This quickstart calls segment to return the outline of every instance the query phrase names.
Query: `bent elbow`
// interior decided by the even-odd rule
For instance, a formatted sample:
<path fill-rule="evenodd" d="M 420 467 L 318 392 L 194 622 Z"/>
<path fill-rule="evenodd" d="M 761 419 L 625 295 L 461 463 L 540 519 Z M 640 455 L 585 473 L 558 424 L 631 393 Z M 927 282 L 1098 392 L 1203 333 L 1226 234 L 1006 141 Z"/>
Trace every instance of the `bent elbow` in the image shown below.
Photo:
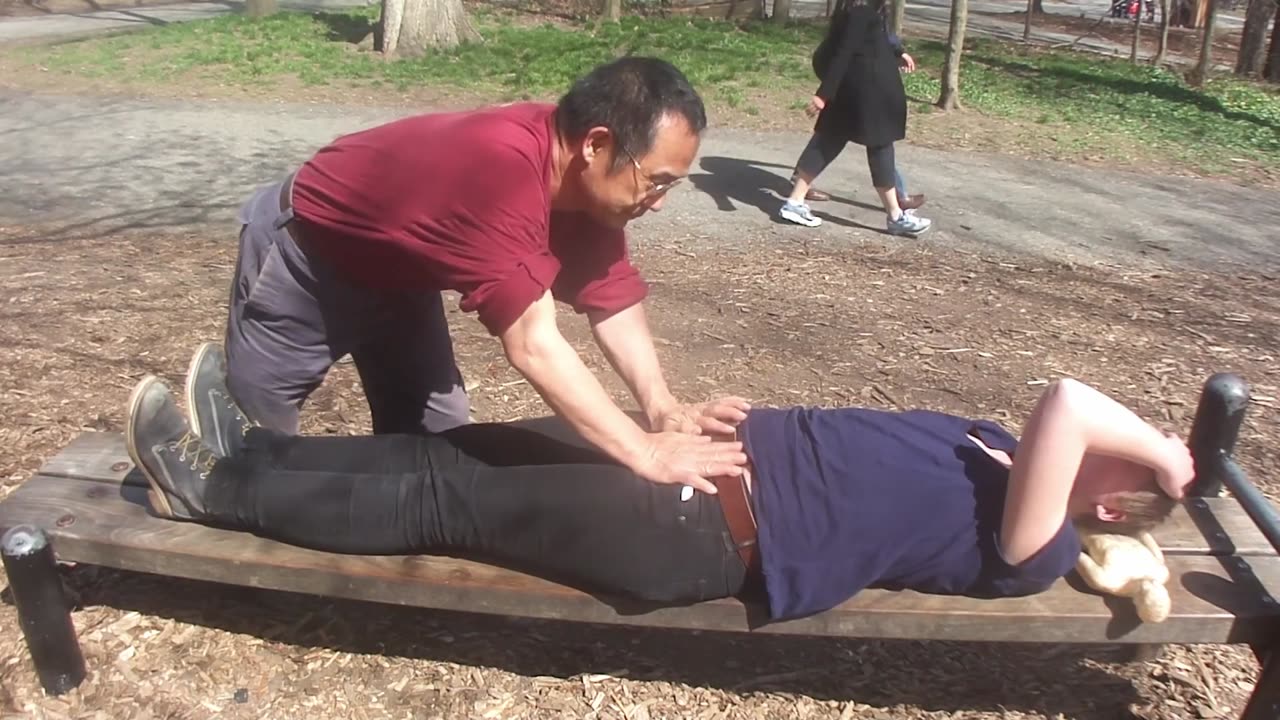
<path fill-rule="evenodd" d="M 1071 378 L 1062 378 L 1052 382 L 1046 389 L 1043 398 L 1047 411 L 1052 412 L 1055 416 L 1078 417 L 1082 415 L 1087 404 L 1088 387 L 1079 381 Z"/>

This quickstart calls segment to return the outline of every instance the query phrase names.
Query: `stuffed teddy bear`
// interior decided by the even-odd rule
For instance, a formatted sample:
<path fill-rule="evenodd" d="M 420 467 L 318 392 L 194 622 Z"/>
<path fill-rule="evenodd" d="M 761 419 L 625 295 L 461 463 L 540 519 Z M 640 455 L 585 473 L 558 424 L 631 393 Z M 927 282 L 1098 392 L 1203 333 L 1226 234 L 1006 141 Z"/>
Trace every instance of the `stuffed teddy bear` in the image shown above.
<path fill-rule="evenodd" d="M 1077 561 L 1077 571 L 1089 586 L 1101 592 L 1122 597 L 1133 597 L 1140 619 L 1145 622 L 1156 623 L 1166 620 L 1171 608 L 1171 599 L 1166 587 L 1169 577 L 1163 554 L 1151 535 L 1145 531 L 1136 536 L 1096 532 L 1081 529 L 1079 533 L 1083 549 Z"/>

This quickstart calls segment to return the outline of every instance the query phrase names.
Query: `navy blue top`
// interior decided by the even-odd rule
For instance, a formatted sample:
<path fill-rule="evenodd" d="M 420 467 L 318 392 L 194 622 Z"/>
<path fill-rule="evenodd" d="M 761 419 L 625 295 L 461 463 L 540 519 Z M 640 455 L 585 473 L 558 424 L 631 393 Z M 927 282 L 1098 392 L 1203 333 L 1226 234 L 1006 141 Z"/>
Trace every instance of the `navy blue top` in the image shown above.
<path fill-rule="evenodd" d="M 827 409 L 798 407 L 786 409 L 752 409 L 742 428 L 742 438 L 755 469 L 752 498 L 757 511 L 761 558 L 771 617 L 777 621 L 827 610 L 869 586 L 984 597 L 1024 595 L 1042 591 L 1073 568 L 1082 546 L 1069 520 L 1039 553 L 1016 567 L 1005 562 L 998 541 L 1009 472 L 967 437 L 971 430 L 990 447 L 1013 454 L 1018 440 L 997 425 L 929 411 L 890 412 L 861 408 Z"/>

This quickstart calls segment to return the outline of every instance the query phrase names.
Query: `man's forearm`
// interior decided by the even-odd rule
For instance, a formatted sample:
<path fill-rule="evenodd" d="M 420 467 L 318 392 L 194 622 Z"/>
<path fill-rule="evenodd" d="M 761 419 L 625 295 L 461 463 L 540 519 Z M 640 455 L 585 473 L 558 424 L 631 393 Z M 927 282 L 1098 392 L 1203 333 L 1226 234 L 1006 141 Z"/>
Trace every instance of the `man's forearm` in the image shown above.
<path fill-rule="evenodd" d="M 677 402 L 669 389 L 661 370 L 643 305 L 638 303 L 603 320 L 592 320 L 592 327 L 597 343 L 616 372 L 624 381 L 644 413 L 652 422 Z"/>
<path fill-rule="evenodd" d="M 503 337 L 504 350 L 513 367 L 524 376 L 558 416 L 563 418 L 588 441 L 625 465 L 634 468 L 640 460 L 638 454 L 644 443 L 644 431 L 613 402 L 592 372 L 584 364 L 578 354 L 562 336 L 554 322 L 554 307 L 547 296 L 522 321 L 528 325 Z"/>

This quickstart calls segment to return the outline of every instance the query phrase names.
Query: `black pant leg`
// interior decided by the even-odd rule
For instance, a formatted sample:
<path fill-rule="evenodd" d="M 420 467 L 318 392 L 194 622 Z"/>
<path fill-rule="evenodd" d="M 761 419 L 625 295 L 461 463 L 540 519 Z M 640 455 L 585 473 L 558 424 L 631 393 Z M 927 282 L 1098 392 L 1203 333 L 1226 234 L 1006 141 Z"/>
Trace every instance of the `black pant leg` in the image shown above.
<path fill-rule="evenodd" d="M 250 433 L 243 456 L 219 463 L 208 503 L 216 519 L 295 545 L 328 551 L 361 554 L 461 553 L 603 592 L 662 602 L 686 602 L 736 594 L 744 586 L 745 568 L 732 547 L 719 501 L 700 492 L 682 501 L 680 486 L 657 486 L 592 451 L 557 442 L 527 429 L 495 425 L 466 428 L 468 443 L 454 443 L 446 436 L 390 435 L 354 438 L 298 438 L 257 430 Z"/>
<path fill-rule="evenodd" d="M 897 181 L 894 145 L 891 143 L 886 145 L 866 148 L 868 165 L 872 180 L 873 187 L 879 188 L 896 187 Z"/>

